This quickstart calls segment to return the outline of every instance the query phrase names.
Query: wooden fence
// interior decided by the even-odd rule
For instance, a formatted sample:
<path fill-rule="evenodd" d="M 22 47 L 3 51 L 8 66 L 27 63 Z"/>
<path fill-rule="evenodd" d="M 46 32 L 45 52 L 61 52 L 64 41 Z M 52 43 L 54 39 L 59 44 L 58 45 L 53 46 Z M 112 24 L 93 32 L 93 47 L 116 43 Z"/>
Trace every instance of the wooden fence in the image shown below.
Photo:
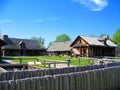
<path fill-rule="evenodd" d="M 48 69 L 42 69 L 30 70 L 26 70 L 14 71 L 4 72 L 0 73 L 0 81 L 10 80 L 14 80 L 26 78 L 35 77 L 39 77 L 49 75 L 64 74 L 78 72 L 86 71 L 91 70 L 103 68 L 111 67 L 116 66 L 120 66 L 120 62 L 113 62 L 115 63 L 110 63 L 98 65 L 85 66 L 77 67 L 68 67 L 62 68 Z"/>
<path fill-rule="evenodd" d="M 8 69 L 18 68 L 19 69 L 25 69 L 23 70 L 28 69 L 28 64 L 0 64 L 0 68 L 1 67 L 7 70 Z"/>
<path fill-rule="evenodd" d="M 41 64 L 45 66 L 43 67 L 46 67 L 46 64 L 50 69 L 52 64 L 53 65 L 55 69 L 56 67 L 56 65 L 59 64 L 66 64 L 69 68 L 70 62 L 70 60 L 58 61 L 60 60 L 54 60 L 41 58 L 21 58 L 15 57 L 17 58 L 1 58 L 4 60 L 19 60 L 19 63 L 22 64 L 23 60 L 31 60 L 35 61 L 31 63 L 34 64 L 37 62 L 41 63 Z M 39 61 L 40 61 L 41 62 L 39 62 Z"/>
<path fill-rule="evenodd" d="M 17 57 L 13 58 L 2 58 L 2 60 L 19 60 L 19 64 L 22 64 L 23 60 L 34 60 L 34 62 L 40 60 L 37 58 L 20 58 Z"/>
<path fill-rule="evenodd" d="M 21 79 L 13 80 L 4 81 L 0 81 L 0 90 L 120 90 L 120 66 L 113 66 L 115 67 L 110 67 L 98 69 L 86 71 L 81 72 L 77 72 L 65 74 L 49 75 L 44 76 L 40 77 L 34 77 Z"/>
<path fill-rule="evenodd" d="M 43 64 L 45 68 L 47 64 L 50 69 L 52 64 L 53 66 L 54 64 L 54 68 L 56 68 L 56 65 L 59 64 L 67 64 L 68 68 L 70 64 L 70 62 L 68 61 L 48 61 L 44 60 Z"/>

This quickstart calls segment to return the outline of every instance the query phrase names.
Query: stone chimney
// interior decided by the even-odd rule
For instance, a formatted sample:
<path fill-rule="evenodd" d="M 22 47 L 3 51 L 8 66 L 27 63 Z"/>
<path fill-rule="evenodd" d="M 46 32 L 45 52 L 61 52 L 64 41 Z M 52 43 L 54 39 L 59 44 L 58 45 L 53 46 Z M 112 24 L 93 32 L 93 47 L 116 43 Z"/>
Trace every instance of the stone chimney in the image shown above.
<path fill-rule="evenodd" d="M 5 41 L 9 40 L 8 39 L 8 35 L 3 35 L 2 39 Z"/>
<path fill-rule="evenodd" d="M 107 45 L 107 41 L 109 38 L 109 36 L 105 35 L 107 36 L 104 36 L 98 40 L 101 42 L 105 45 Z"/>
<path fill-rule="evenodd" d="M 104 41 L 104 45 L 108 44 L 107 43 L 108 38 L 109 40 L 109 35 L 108 37 L 107 35 L 103 37 Z"/>

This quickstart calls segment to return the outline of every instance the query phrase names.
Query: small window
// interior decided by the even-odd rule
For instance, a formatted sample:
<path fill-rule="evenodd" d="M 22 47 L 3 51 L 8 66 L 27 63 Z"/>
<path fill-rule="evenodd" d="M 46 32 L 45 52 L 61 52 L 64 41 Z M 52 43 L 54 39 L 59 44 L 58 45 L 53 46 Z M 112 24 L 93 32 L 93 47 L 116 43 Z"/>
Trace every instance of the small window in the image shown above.
<path fill-rule="evenodd" d="M 25 44 L 22 40 L 21 42 L 18 43 L 20 44 L 18 44 L 20 48 L 25 48 Z"/>

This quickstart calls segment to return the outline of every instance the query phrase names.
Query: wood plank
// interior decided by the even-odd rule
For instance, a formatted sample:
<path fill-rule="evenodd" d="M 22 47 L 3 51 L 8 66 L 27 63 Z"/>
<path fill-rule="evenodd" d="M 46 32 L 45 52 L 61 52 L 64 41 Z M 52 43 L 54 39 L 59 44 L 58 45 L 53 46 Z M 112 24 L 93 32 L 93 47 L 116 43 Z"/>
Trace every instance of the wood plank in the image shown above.
<path fill-rule="evenodd" d="M 8 81 L 2 81 L 2 85 L 1 90 L 9 90 L 9 86 L 8 88 L 9 84 Z"/>
<path fill-rule="evenodd" d="M 14 90 L 21 90 L 21 85 L 19 84 L 21 84 L 20 80 L 16 80 L 15 83 L 15 85 Z"/>
<path fill-rule="evenodd" d="M 42 90 L 42 85 L 41 82 L 42 84 L 41 80 L 42 81 L 40 77 L 36 77 L 37 81 L 36 79 L 36 90 Z"/>
<path fill-rule="evenodd" d="M 31 86 L 31 90 L 36 90 L 36 79 L 35 78 L 31 78 L 30 81 Z"/>
<path fill-rule="evenodd" d="M 31 87 L 30 78 L 26 78 L 25 81 L 25 90 L 31 90 Z"/>
<path fill-rule="evenodd" d="M 14 87 L 15 89 L 15 84 L 14 80 L 9 80 L 9 90 L 15 90 Z M 0 88 L 0 90 L 1 90 L 1 89 Z"/>
<path fill-rule="evenodd" d="M 21 90 L 28 90 L 25 88 L 27 88 L 26 84 L 27 86 L 26 82 L 26 79 L 22 79 L 20 80 L 21 84 L 20 83 L 21 86 Z"/>

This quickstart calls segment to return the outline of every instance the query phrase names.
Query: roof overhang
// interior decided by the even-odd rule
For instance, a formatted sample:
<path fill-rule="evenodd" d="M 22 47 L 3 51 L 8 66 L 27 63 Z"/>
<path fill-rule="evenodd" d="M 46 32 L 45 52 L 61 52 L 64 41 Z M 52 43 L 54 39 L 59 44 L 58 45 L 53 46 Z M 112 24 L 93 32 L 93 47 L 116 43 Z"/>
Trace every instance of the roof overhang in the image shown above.
<path fill-rule="evenodd" d="M 8 44 L 4 41 L 0 39 L 0 47 L 6 45 Z"/>
<path fill-rule="evenodd" d="M 88 45 L 84 45 L 81 44 L 77 45 L 72 46 L 75 48 L 84 47 L 88 47 Z"/>

